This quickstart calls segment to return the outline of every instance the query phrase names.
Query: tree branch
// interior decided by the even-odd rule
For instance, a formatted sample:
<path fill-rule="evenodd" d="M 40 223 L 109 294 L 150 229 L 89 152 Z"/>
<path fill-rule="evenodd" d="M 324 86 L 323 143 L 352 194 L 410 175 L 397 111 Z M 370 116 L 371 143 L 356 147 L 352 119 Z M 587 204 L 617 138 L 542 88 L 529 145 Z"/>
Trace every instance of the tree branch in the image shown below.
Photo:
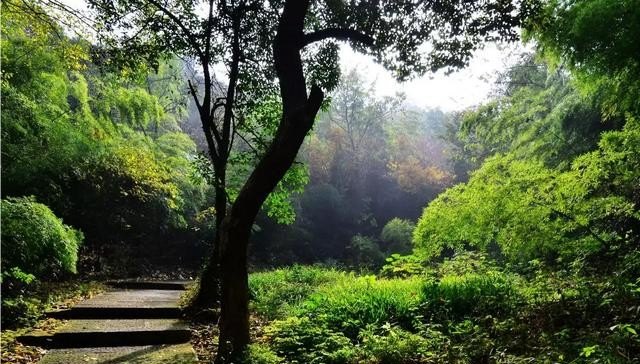
<path fill-rule="evenodd" d="M 203 67 L 206 67 L 208 63 L 205 63 L 206 59 L 205 55 L 198 45 L 197 38 L 181 20 L 174 13 L 169 10 L 164 6 L 155 0 L 146 0 L 151 4 L 161 11 L 168 17 L 180 28 L 187 39 L 187 41 L 191 46 L 198 56 L 203 64 Z"/>
<path fill-rule="evenodd" d="M 215 100 L 211 110 L 211 115 L 214 115 L 219 108 L 221 107 L 225 107 L 226 105 L 225 101 L 223 100 L 226 100 L 226 97 L 219 97 L 215 99 Z"/>
<path fill-rule="evenodd" d="M 188 80 L 188 84 L 190 92 L 196 104 L 198 111 L 201 112 L 202 106 L 197 96 L 197 92 L 195 88 L 191 82 L 191 80 Z"/>
<path fill-rule="evenodd" d="M 234 130 L 233 134 L 236 135 L 242 139 L 247 146 L 251 149 L 255 157 L 255 158 L 260 159 L 260 154 L 256 148 L 240 133 L 239 132 Z"/>
<path fill-rule="evenodd" d="M 374 39 L 370 36 L 353 29 L 335 28 L 326 28 L 305 35 L 302 42 L 301 48 L 303 48 L 309 44 L 329 38 L 359 42 L 369 46 L 374 46 Z"/>

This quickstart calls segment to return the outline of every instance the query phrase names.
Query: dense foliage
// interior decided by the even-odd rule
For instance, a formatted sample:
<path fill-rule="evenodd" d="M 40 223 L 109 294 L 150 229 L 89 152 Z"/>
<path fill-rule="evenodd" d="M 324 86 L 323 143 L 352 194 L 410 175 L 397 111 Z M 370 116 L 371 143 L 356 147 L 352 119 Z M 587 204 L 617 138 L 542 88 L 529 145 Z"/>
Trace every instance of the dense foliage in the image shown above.
<path fill-rule="evenodd" d="M 567 270 L 550 270 L 539 263 L 515 272 L 495 264 L 483 254 L 461 254 L 408 279 L 380 279 L 373 276 L 359 276 L 313 267 L 296 267 L 251 275 L 251 286 L 257 315 L 271 320 L 259 340 L 248 352 L 247 363 L 292 363 L 464 363 L 487 362 L 511 363 L 542 362 L 591 362 L 624 363 L 634 361 L 640 346 L 633 310 L 638 307 L 638 281 L 632 284 L 584 277 Z"/>
<path fill-rule="evenodd" d="M 35 277 L 54 277 L 66 273 L 77 273 L 76 266 L 78 249 L 83 239 L 82 233 L 64 224 L 45 206 L 27 198 L 3 200 L 1 204 L 2 230 L 2 250 L 3 282 L 5 278 L 4 270 L 15 277 L 18 272 Z"/>
<path fill-rule="evenodd" d="M 126 265 L 121 259 L 139 255 L 130 253 L 162 241 L 171 246 L 174 232 L 187 231 L 188 225 L 206 200 L 206 183 L 194 167 L 195 145 L 186 134 L 182 133 L 177 122 L 184 114 L 184 108 L 179 107 L 181 95 L 170 94 L 174 63 L 168 63 L 157 71 L 165 74 L 151 74 L 146 69 L 130 70 L 121 74 L 102 73 L 94 66 L 89 54 L 89 45 L 78 39 L 67 38 L 53 20 L 37 12 L 29 13 L 20 1 L 3 3 L 2 39 L 2 157 L 3 161 L 2 196 L 34 196 L 35 200 L 48 206 L 68 224 L 82 231 L 86 238 L 82 269 L 95 270 L 116 269 L 125 274 Z M 28 254 L 17 249 L 14 254 Z M 153 90 L 163 90 L 153 95 Z"/>
<path fill-rule="evenodd" d="M 540 42 L 541 49 L 557 63 L 564 62 L 574 71 L 582 87 L 594 93 L 602 103 L 603 109 L 606 115 L 615 115 L 627 112 L 640 113 L 640 47 L 635 40 L 640 32 L 640 10 L 635 0 L 626 0 L 613 3 L 605 0 L 569 1 L 564 2 L 553 0 L 546 3 L 544 9 L 528 27 L 528 36 Z"/>

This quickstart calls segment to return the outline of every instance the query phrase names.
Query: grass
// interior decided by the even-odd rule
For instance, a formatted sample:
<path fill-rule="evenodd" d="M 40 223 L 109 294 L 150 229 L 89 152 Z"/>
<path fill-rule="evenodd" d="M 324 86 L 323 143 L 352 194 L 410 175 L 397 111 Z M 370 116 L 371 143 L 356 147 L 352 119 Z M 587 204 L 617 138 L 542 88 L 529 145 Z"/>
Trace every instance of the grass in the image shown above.
<path fill-rule="evenodd" d="M 305 300 L 313 293 L 323 287 L 332 286 L 338 282 L 348 280 L 349 274 L 334 269 L 315 266 L 304 266 L 297 265 L 290 267 L 277 269 L 270 271 L 250 274 L 249 283 L 252 308 L 258 315 L 270 320 L 285 317 L 296 306 Z"/>
<path fill-rule="evenodd" d="M 27 328 L 33 325 L 42 317 L 43 313 L 49 310 L 67 308 L 82 299 L 91 297 L 96 294 L 102 292 L 105 288 L 102 283 L 94 281 L 66 281 L 64 282 L 40 282 L 34 287 L 19 295 L 9 297 L 3 296 L 2 301 L 3 316 L 2 321 L 3 328 L 8 329 L 14 329 Z"/>
<path fill-rule="evenodd" d="M 640 327 L 637 323 L 637 311 L 627 309 L 639 307 L 640 280 L 621 291 L 606 281 L 601 282 L 541 271 L 532 276 L 507 273 L 475 257 L 461 257 L 434 268 L 433 274 L 391 279 L 364 276 L 328 268 L 297 266 L 250 274 L 253 343 L 242 363 L 260 364 L 285 363 L 368 364 L 441 363 L 473 363 L 590 362 L 625 363 L 635 359 L 640 351 Z"/>
<path fill-rule="evenodd" d="M 299 316 L 308 316 L 316 320 L 326 322 L 330 328 L 342 332 L 348 337 L 356 339 L 361 329 L 369 325 L 380 326 L 386 323 L 408 328 L 413 326 L 413 322 L 422 299 L 422 289 L 423 283 L 419 278 L 399 279 L 377 279 L 371 275 L 362 277 L 352 277 L 348 280 L 343 280 L 333 285 L 320 288 L 296 309 L 295 313 Z"/>
<path fill-rule="evenodd" d="M 514 278 L 499 272 L 488 272 L 484 274 L 471 273 L 460 275 L 449 275 L 437 280 L 426 282 L 423 287 L 423 313 L 432 317 L 436 315 L 442 315 L 441 319 L 460 318 L 476 315 L 497 314 L 505 314 L 512 307 L 517 297 Z"/>

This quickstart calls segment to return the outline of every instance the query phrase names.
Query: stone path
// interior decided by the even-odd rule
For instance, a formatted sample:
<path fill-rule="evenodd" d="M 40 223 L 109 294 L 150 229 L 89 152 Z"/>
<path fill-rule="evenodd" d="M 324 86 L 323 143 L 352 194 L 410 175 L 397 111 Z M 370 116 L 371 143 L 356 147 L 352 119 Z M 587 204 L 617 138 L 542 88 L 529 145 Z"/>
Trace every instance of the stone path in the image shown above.
<path fill-rule="evenodd" d="M 106 364 L 125 363 L 174 364 L 197 364 L 195 353 L 189 343 L 190 333 L 188 325 L 180 319 L 179 299 L 189 282 L 179 281 L 162 282 L 158 281 L 117 281 L 109 283 L 114 289 L 80 303 L 70 309 L 50 312 L 48 316 L 69 320 L 53 334 L 42 332 L 33 332 L 18 339 L 25 344 L 41 346 L 50 349 L 39 364 L 75 364 L 98 363 Z"/>

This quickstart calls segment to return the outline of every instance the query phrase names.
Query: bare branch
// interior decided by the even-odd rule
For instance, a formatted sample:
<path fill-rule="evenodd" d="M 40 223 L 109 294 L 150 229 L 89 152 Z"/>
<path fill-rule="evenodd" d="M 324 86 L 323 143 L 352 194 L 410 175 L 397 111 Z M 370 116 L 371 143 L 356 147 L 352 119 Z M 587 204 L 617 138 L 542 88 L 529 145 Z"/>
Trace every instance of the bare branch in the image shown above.
<path fill-rule="evenodd" d="M 242 139 L 247 146 L 251 149 L 255 156 L 255 157 L 259 159 L 260 157 L 260 155 L 257 149 L 240 133 L 236 131 L 234 131 L 234 135 L 236 135 Z"/>
<path fill-rule="evenodd" d="M 55 0 L 42 0 L 41 5 L 51 10 L 60 12 L 63 14 L 54 14 L 57 21 L 64 25 L 78 36 L 83 36 L 85 31 L 90 30 L 94 32 L 98 31 L 95 26 L 94 20 L 78 9 L 75 9 L 61 1 Z M 87 28 L 78 30 L 77 28 L 69 18 L 70 15 L 82 24 L 82 26 Z"/>

